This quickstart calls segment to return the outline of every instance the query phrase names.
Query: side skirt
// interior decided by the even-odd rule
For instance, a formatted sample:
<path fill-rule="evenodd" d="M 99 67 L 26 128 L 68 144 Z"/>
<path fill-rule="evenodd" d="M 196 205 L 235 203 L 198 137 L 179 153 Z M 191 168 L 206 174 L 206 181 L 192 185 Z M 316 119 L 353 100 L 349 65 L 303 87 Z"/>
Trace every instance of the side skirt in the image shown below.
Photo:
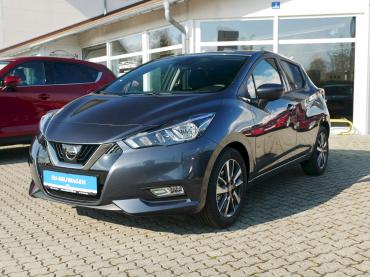
<path fill-rule="evenodd" d="M 275 175 L 293 165 L 296 164 L 300 163 L 309 159 L 310 159 L 311 155 L 311 153 L 309 153 L 302 156 L 296 158 L 278 166 L 268 171 L 263 173 L 256 176 L 248 182 L 248 187 L 251 187 L 260 182 L 269 178 L 270 177 Z"/>

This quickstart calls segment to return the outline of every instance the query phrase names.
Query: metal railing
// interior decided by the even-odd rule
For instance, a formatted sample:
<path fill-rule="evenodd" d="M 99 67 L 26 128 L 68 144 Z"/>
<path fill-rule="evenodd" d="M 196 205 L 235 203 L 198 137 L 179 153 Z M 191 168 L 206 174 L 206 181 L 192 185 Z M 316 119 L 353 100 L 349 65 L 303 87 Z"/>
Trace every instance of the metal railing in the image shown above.
<path fill-rule="evenodd" d="M 345 118 L 341 118 L 343 119 L 331 119 L 330 122 L 336 124 L 343 124 L 348 126 L 348 130 L 342 131 L 337 134 L 342 135 L 354 134 L 352 133 L 354 132 L 353 123 L 351 121 Z M 332 126 L 334 130 L 337 127 Z"/>

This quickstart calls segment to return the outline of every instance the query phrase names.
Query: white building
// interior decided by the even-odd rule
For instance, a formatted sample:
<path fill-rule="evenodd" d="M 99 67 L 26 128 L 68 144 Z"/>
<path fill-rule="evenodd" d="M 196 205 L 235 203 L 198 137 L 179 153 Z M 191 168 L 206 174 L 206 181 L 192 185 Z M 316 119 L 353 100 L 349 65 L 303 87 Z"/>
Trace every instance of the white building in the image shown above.
<path fill-rule="evenodd" d="M 361 134 L 370 133 L 369 61 L 369 0 L 346 1 L 342 0 L 283 0 L 279 1 L 261 0 L 171 0 L 171 13 L 176 20 L 186 27 L 187 35 L 185 36 L 165 19 L 162 0 L 133 1 L 107 0 L 59 0 L 52 1 L 38 0 L 36 5 L 34 1 L 2 0 L 2 14 L 0 20 L 3 29 L 0 38 L 0 56 L 53 55 L 73 57 L 105 64 L 118 76 L 144 62 L 167 55 L 185 53 L 186 42 L 190 53 L 236 49 L 242 50 L 257 49 L 271 50 L 292 58 L 302 63 L 313 81 L 327 92 L 329 107 L 333 118 L 346 118 L 353 122 L 356 132 Z"/>

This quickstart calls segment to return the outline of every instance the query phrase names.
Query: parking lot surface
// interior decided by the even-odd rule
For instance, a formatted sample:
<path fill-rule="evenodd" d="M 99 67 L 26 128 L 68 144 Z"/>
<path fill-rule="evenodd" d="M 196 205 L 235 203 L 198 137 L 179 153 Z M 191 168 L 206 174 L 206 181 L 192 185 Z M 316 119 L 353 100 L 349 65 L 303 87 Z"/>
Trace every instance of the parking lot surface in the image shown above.
<path fill-rule="evenodd" d="M 316 276 L 328 275 L 337 276 L 370 276 L 370 136 L 332 136 L 328 171 L 321 177 L 304 176 L 299 165 L 250 190 L 240 220 L 232 227 L 225 230 L 216 230 L 203 226 L 192 217 L 131 217 L 120 214 L 72 207 L 29 197 L 27 191 L 30 180 L 27 163 L 27 147 L 0 148 L 0 276 L 126 276 L 171 276 L 175 275 L 188 276 L 285 276 L 289 275 Z"/>

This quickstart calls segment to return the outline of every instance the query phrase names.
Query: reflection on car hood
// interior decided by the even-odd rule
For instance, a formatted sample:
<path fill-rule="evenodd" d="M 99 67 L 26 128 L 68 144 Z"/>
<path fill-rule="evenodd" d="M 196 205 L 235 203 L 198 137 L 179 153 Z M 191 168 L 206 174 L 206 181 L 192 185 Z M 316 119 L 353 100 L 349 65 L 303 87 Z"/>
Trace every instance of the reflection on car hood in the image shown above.
<path fill-rule="evenodd" d="M 204 113 L 215 112 L 221 102 L 222 93 L 204 93 L 206 94 L 182 95 L 134 95 L 122 96 L 100 95 L 90 95 L 77 99 L 66 106 L 55 115 L 49 123 L 45 135 L 48 140 L 73 143 L 101 143 L 106 141 L 117 140 L 138 132 L 181 121 L 193 116 Z"/>

